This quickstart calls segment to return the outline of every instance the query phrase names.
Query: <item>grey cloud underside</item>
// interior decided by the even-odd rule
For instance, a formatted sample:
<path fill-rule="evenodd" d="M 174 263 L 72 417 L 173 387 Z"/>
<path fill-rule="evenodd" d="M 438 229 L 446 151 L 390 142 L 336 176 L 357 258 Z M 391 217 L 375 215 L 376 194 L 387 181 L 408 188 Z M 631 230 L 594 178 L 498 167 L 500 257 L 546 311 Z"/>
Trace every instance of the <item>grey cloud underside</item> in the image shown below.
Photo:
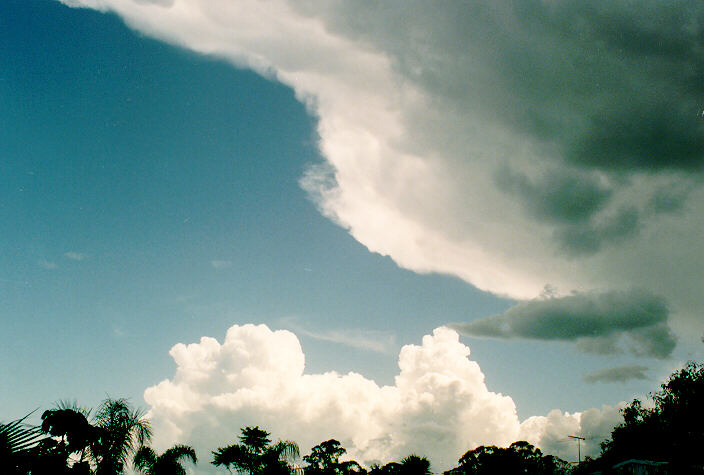
<path fill-rule="evenodd" d="M 505 191 L 515 195 L 531 215 L 539 219 L 555 225 L 553 236 L 563 249 L 573 255 L 587 255 L 595 253 L 606 243 L 618 242 L 638 232 L 640 221 L 639 211 L 633 207 L 622 208 L 612 215 L 596 217 L 595 215 L 605 207 L 614 192 L 587 174 L 567 173 L 563 171 L 551 171 L 533 182 L 527 175 L 512 170 L 508 167 L 502 167 L 496 174 L 497 185 Z M 660 205 L 661 212 L 665 212 L 677 205 L 666 196 L 659 196 L 656 205 Z"/>
<path fill-rule="evenodd" d="M 567 224 L 583 222 L 587 220 L 607 203 L 613 191 L 598 183 L 596 179 L 558 171 L 547 174 L 535 182 L 526 175 L 505 167 L 497 171 L 496 178 L 497 184 L 504 190 L 517 196 L 535 217 Z"/>
<path fill-rule="evenodd" d="M 639 231 L 640 219 L 640 213 L 633 207 L 624 207 L 613 215 L 605 216 L 599 220 L 582 225 L 571 225 L 556 229 L 554 235 L 556 239 L 566 251 L 573 255 L 588 255 L 593 254 L 600 250 L 604 244 L 622 241 L 634 235 Z"/>
<path fill-rule="evenodd" d="M 598 2 L 506 0 L 434 3 L 417 0 L 362 1 L 314 0 L 233 3 L 227 0 L 180 0 L 172 4 L 159 0 L 62 0 L 118 13 L 131 26 L 144 34 L 252 69 L 292 87 L 317 120 L 323 166 L 309 168 L 301 182 L 319 209 L 370 250 L 392 258 L 401 268 L 454 275 L 483 290 L 517 299 L 532 299 L 547 282 L 568 290 L 644 288 L 672 302 L 672 322 L 686 345 L 690 336 L 701 334 L 701 310 L 704 300 L 699 290 L 704 260 L 697 238 L 704 233 L 703 143 L 704 131 L 704 2 L 659 0 Z M 674 343 L 666 321 L 645 327 L 571 339 L 582 349 L 600 352 L 631 351 L 664 355 Z"/>
<path fill-rule="evenodd" d="M 549 341 L 574 341 L 578 348 L 584 351 L 601 354 L 613 354 L 627 350 L 636 355 L 664 358 L 670 355 L 676 344 L 675 339 L 668 325 L 668 308 L 664 300 L 656 296 L 640 291 L 615 292 L 579 294 L 558 298 L 550 298 L 520 303 L 502 314 L 488 317 L 468 323 L 455 323 L 450 326 L 468 336 L 511 339 L 516 338 Z"/>
<path fill-rule="evenodd" d="M 358 13 L 355 28 L 367 38 L 386 42 L 385 46 L 396 53 L 398 65 L 427 88 L 459 102 L 458 107 L 484 110 L 489 120 L 494 118 L 532 135 L 542 137 L 560 146 L 563 159 L 588 168 L 655 171 L 666 169 L 699 170 L 704 164 L 704 121 L 698 116 L 704 104 L 704 8 L 694 1 L 641 1 L 635 9 L 631 2 L 581 2 L 576 0 L 563 2 L 456 2 L 439 9 L 423 2 L 413 2 L 408 8 L 395 10 L 382 3 Z M 388 21 L 392 13 L 396 21 Z"/>
<path fill-rule="evenodd" d="M 583 375 L 582 379 L 588 383 L 595 383 L 599 382 L 606 383 L 620 383 L 635 379 L 644 380 L 648 379 L 646 372 L 648 368 L 646 366 L 638 365 L 624 365 L 596 371 Z"/>
<path fill-rule="evenodd" d="M 704 5 L 692 1 L 598 2 L 541 2 L 524 0 L 516 2 L 449 2 L 440 9 L 427 2 L 414 1 L 398 5 L 381 1 L 361 8 L 353 3 L 340 5 L 332 1 L 324 14 L 334 28 L 388 51 L 398 71 L 432 96 L 436 110 L 455 113 L 460 118 L 472 115 L 537 144 L 543 152 L 532 179 L 504 164 L 516 157 L 491 156 L 497 164 L 497 186 L 522 203 L 529 213 L 553 227 L 553 238 L 566 254 L 581 256 L 594 254 L 607 244 L 617 244 L 637 235 L 644 220 L 655 214 L 678 211 L 686 199 L 687 191 L 666 197 L 656 190 L 640 211 L 617 204 L 606 210 L 614 191 L 629 186 L 629 177 L 641 174 L 699 176 L 704 168 L 704 16 Z M 432 147 L 442 142 L 442 154 L 454 149 L 459 161 L 467 147 L 462 138 L 429 139 L 425 146 Z M 426 136 L 434 134 L 431 113 L 427 124 L 412 124 Z M 477 131 L 459 126 L 457 132 L 471 142 Z M 546 164 L 561 171 L 545 171 Z M 598 183 L 595 173 L 608 180 Z"/>

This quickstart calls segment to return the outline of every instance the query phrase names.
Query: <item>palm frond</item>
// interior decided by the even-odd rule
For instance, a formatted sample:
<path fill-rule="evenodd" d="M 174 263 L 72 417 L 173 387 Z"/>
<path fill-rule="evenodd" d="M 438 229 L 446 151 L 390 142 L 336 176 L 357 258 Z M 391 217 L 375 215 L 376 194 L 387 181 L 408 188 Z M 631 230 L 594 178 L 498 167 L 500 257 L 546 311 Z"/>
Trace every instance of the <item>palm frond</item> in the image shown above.
<path fill-rule="evenodd" d="M 6 453 L 13 454 L 28 450 L 36 446 L 41 440 L 45 438 L 41 431 L 37 427 L 29 426 L 24 423 L 25 420 L 31 413 L 24 417 L 6 424 L 0 424 L 0 450 Z"/>
<path fill-rule="evenodd" d="M 134 457 L 133 464 L 135 469 L 148 473 L 150 473 L 152 467 L 156 464 L 157 456 L 153 449 L 149 447 L 141 446 L 137 451 Z"/>
<path fill-rule="evenodd" d="M 91 413 L 91 408 L 86 408 L 80 405 L 77 400 L 73 399 L 72 400 L 66 399 L 62 399 L 55 403 L 55 409 L 65 410 L 68 409 L 79 413 L 84 415 L 88 419 Z"/>
<path fill-rule="evenodd" d="M 195 451 L 192 447 L 185 445 L 178 444 L 166 450 L 160 457 L 166 460 L 178 462 L 183 458 L 190 459 L 195 465 L 197 462 L 197 457 Z"/>
<path fill-rule="evenodd" d="M 97 411 L 94 420 L 94 425 L 100 429 L 100 438 L 91 448 L 94 455 L 98 460 L 98 471 L 102 472 L 102 466 L 106 467 L 105 470 L 121 470 L 129 461 L 131 454 L 151 438 L 151 426 L 149 420 L 145 416 L 145 412 L 140 409 L 132 409 L 127 399 L 123 398 L 115 399 L 109 397 L 102 402 Z"/>
<path fill-rule="evenodd" d="M 288 440 L 284 441 L 279 441 L 272 446 L 269 450 L 277 454 L 279 459 L 285 461 L 293 461 L 300 457 L 300 452 L 299 447 L 296 442 Z"/>

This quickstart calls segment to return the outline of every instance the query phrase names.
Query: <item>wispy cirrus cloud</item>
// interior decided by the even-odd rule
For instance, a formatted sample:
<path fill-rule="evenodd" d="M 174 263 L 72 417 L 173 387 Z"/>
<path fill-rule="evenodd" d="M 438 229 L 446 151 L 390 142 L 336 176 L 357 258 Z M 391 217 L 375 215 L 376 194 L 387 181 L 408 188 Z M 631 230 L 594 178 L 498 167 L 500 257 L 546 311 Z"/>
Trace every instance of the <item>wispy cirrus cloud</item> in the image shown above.
<path fill-rule="evenodd" d="M 87 258 L 87 254 L 82 253 L 74 251 L 69 251 L 64 253 L 64 257 L 71 260 L 77 261 L 81 261 Z"/>
<path fill-rule="evenodd" d="M 342 345 L 362 350 L 385 354 L 393 353 L 397 346 L 395 336 L 387 332 L 359 329 L 344 329 L 321 331 L 316 331 L 304 328 L 298 324 L 292 323 L 288 320 L 284 320 L 288 322 L 286 326 L 290 327 L 296 334 L 313 339 Z"/>
<path fill-rule="evenodd" d="M 43 259 L 37 260 L 37 264 L 41 267 L 47 270 L 54 270 L 58 268 L 58 266 L 56 262 Z"/>
<path fill-rule="evenodd" d="M 218 269 L 228 268 L 232 266 L 232 261 L 228 260 L 211 260 L 210 263 L 213 268 Z"/>

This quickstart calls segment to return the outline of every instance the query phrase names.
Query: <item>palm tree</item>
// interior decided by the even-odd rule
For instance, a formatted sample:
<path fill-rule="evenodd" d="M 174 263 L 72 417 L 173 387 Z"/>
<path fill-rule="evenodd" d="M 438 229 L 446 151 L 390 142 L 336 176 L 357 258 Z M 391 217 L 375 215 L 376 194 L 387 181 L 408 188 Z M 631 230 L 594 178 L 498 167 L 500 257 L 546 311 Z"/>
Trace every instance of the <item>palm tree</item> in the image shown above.
<path fill-rule="evenodd" d="M 193 464 L 197 464 L 197 458 L 194 449 L 185 445 L 174 445 L 159 456 L 152 448 L 145 446 L 140 447 L 136 453 L 134 459 L 134 467 L 146 475 L 185 475 L 186 471 L 181 464 L 181 459 L 190 459 Z"/>
<path fill-rule="evenodd" d="M 290 474 L 293 470 L 291 464 L 299 455 L 299 449 L 296 443 L 291 441 L 279 441 L 272 445 L 268 433 L 257 426 L 241 428 L 240 443 L 220 448 L 212 452 L 214 458 L 211 463 L 216 466 L 225 466 L 230 472 L 232 467 L 238 472 L 252 475 L 265 474 Z"/>
<path fill-rule="evenodd" d="M 151 437 L 151 427 L 149 422 L 144 416 L 144 411 L 140 409 L 132 409 L 127 399 L 113 399 L 108 397 L 99 407 L 93 420 L 93 424 L 99 431 L 98 439 L 91 445 L 91 452 L 97 468 L 96 475 L 118 475 L 124 473 L 124 467 L 137 446 L 143 446 Z"/>
<path fill-rule="evenodd" d="M 422 457 L 415 454 L 412 454 L 401 460 L 400 467 L 400 472 L 405 475 L 431 475 L 430 466 L 430 461 L 426 457 Z"/>
<path fill-rule="evenodd" d="M 88 459 L 90 452 L 90 446 L 98 440 L 100 434 L 99 430 L 88 422 L 90 411 L 79 407 L 75 402 L 60 401 L 55 409 L 45 411 L 41 416 L 42 422 L 40 431 L 55 438 L 50 440 L 52 444 L 45 444 L 46 448 L 59 457 L 63 457 L 66 464 L 71 454 L 80 454 L 78 461 L 72 465 L 73 472 L 77 473 L 81 470 L 89 472 L 90 465 Z"/>
<path fill-rule="evenodd" d="M 37 449 L 38 444 L 45 438 L 38 428 L 26 425 L 24 421 L 30 414 L 20 419 L 4 424 L 0 422 L 0 473 L 7 474 L 16 474 L 27 473 L 32 462 Z"/>

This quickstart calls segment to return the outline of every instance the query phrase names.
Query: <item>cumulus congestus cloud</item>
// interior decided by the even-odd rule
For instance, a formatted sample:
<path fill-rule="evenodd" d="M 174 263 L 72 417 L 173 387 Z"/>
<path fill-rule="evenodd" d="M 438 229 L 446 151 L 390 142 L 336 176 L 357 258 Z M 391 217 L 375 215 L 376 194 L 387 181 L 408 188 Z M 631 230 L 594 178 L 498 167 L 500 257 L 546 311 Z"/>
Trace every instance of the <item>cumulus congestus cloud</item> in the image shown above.
<path fill-rule="evenodd" d="M 612 354 L 627 350 L 638 356 L 669 357 L 677 342 L 668 325 L 668 308 L 664 300 L 651 294 L 639 291 L 584 293 L 563 297 L 546 298 L 519 303 L 502 314 L 491 316 L 467 323 L 453 323 L 451 327 L 468 336 L 510 339 L 515 338 L 534 340 L 575 342 L 581 350 L 602 354 Z"/>
<path fill-rule="evenodd" d="M 484 290 L 518 299 L 533 299 L 548 281 L 562 289 L 641 288 L 668 297 L 682 335 L 700 333 L 704 294 L 698 289 L 704 276 L 704 256 L 697 241 L 704 231 L 704 187 L 699 186 L 704 175 L 704 29 L 704 5 L 688 1 L 543 2 L 517 1 L 448 2 L 441 9 L 425 1 L 383 2 L 320 2 L 197 0 L 154 2 L 127 0 L 63 0 L 67 4 L 115 12 L 141 33 L 254 70 L 292 87 L 318 121 L 319 147 L 325 163 L 310 169 L 301 182 L 321 210 L 372 251 L 389 256 L 401 266 L 419 272 L 439 272 L 455 275 Z"/>
<path fill-rule="evenodd" d="M 272 432 L 273 437 L 297 440 L 303 451 L 331 437 L 341 440 L 350 457 L 367 464 L 397 460 L 411 453 L 421 453 L 432 459 L 434 472 L 452 468 L 464 452 L 479 445 L 505 445 L 524 438 L 564 458 L 572 458 L 572 446 L 560 446 L 568 433 L 596 433 L 607 436 L 620 417 L 616 409 L 609 407 L 571 414 L 555 410 L 547 417 L 535 417 L 520 423 L 512 398 L 489 390 L 479 364 L 469 359 L 470 349 L 459 341 L 459 334 L 447 328 L 440 328 L 423 337 L 421 345 L 405 345 L 398 356 L 399 371 L 392 386 L 382 386 L 358 373 L 339 373 L 306 374 L 305 357 L 297 337 L 289 331 L 273 331 L 264 325 L 231 326 L 222 344 L 214 338 L 204 337 L 197 343 L 175 345 L 170 352 L 177 366 L 173 377 L 147 389 L 144 396 L 148 404 L 156 438 L 154 446 L 164 449 L 177 442 L 191 445 L 200 453 L 206 453 L 228 440 L 235 441 L 241 427 L 259 425 Z M 199 472 L 208 469 L 204 463 Z"/>

